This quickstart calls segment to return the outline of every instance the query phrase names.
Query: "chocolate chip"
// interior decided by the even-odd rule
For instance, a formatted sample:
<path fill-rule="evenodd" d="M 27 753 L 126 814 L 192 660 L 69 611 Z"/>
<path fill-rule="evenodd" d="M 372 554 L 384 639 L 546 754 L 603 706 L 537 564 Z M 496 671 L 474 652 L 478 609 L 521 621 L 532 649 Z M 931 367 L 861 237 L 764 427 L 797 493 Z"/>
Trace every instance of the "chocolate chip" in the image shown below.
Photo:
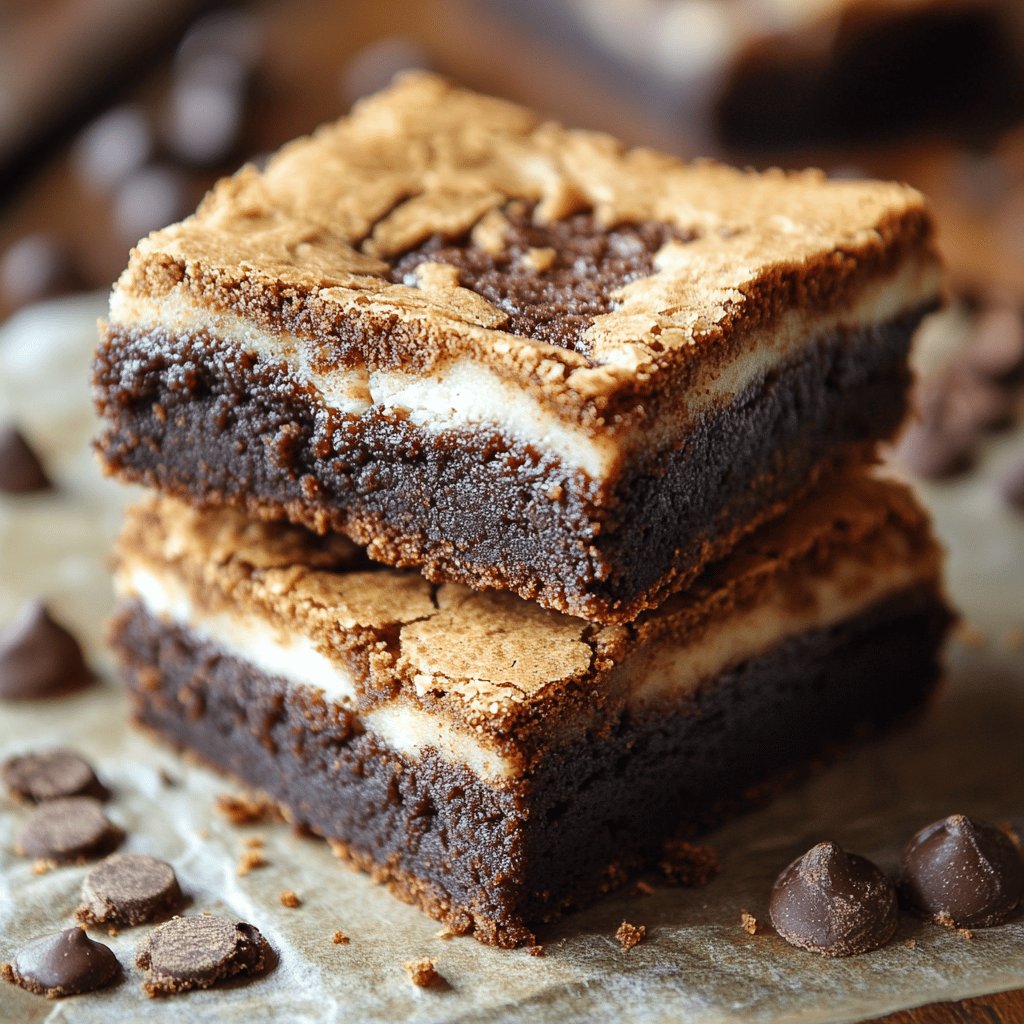
<path fill-rule="evenodd" d="M 155 146 L 154 133 L 148 117 L 140 108 L 124 106 L 110 110 L 86 128 L 74 143 L 71 153 L 72 168 L 86 186 L 98 192 L 110 192 L 130 175 L 144 166 L 153 154 Z"/>
<path fill-rule="evenodd" d="M 82 289 L 83 281 L 76 268 L 69 247 L 60 239 L 51 234 L 35 233 L 22 238 L 9 247 L 0 259 L 0 300 L 7 306 L 15 308 Z"/>
<path fill-rule="evenodd" d="M 968 366 L 977 373 L 992 380 L 1004 380 L 1019 372 L 1024 366 L 1024 321 L 1019 310 L 1012 305 L 991 305 L 980 312 L 974 325 L 965 355 Z"/>
<path fill-rule="evenodd" d="M 94 678 L 85 662 L 80 645 L 71 633 L 52 618 L 43 602 L 33 601 L 25 605 L 13 623 L 0 633 L 0 698 L 12 700 L 33 700 L 68 694 L 86 687 Z"/>
<path fill-rule="evenodd" d="M 1003 498 L 1010 506 L 1024 513 L 1024 452 L 1001 477 L 999 488 Z"/>
<path fill-rule="evenodd" d="M 778 933 L 792 945 L 828 956 L 838 957 L 861 953 L 880 947 L 892 938 L 899 922 L 895 889 L 880 870 L 866 858 L 846 852 L 833 842 L 822 842 L 793 862 L 777 877 L 770 899 L 770 917 Z"/>
<path fill-rule="evenodd" d="M 0 768 L 3 780 L 12 796 L 25 802 L 34 803 L 75 796 L 88 796 L 103 800 L 108 794 L 97 778 L 90 764 L 71 750 L 55 749 L 45 751 L 33 752 L 9 758 Z"/>
<path fill-rule="evenodd" d="M 91 939 L 79 928 L 75 927 L 34 939 L 17 952 L 13 962 L 2 965 L 0 972 L 6 981 L 48 998 L 59 998 L 92 991 L 105 987 L 121 977 L 122 971 L 118 960 L 108 947 Z"/>
<path fill-rule="evenodd" d="M 959 927 L 983 927 L 999 924 L 1016 914 L 1024 902 L 1024 859 L 1014 842 L 998 827 L 956 814 L 927 826 L 915 835 L 904 851 L 899 890 L 903 904 L 921 915 L 950 922 Z"/>
<path fill-rule="evenodd" d="M 239 975 L 256 974 L 263 969 L 267 952 L 266 943 L 259 931 L 251 925 L 210 916 L 178 917 L 154 929 L 139 946 L 136 965 L 148 972 L 142 988 L 151 997 L 178 993 L 197 988 L 208 988 L 225 979 Z"/>
<path fill-rule="evenodd" d="M 64 863 L 78 861 L 107 853 L 121 842 L 124 833 L 107 819 L 99 802 L 91 797 L 69 797 L 45 802 L 35 809 L 17 836 L 16 847 L 19 853 L 25 856 Z"/>
<path fill-rule="evenodd" d="M 26 493 L 42 491 L 50 488 L 51 484 L 38 457 L 23 436 L 15 427 L 8 425 L 0 425 L 0 492 L 11 493 Z"/>
<path fill-rule="evenodd" d="M 124 242 L 132 244 L 152 231 L 181 219 L 188 212 L 189 200 L 188 185 L 182 172 L 168 166 L 150 166 L 137 171 L 126 179 L 115 196 L 113 214 L 115 228 Z"/>
<path fill-rule="evenodd" d="M 90 925 L 108 924 L 132 926 L 152 920 L 177 908 L 181 903 L 182 895 L 174 870 L 167 862 L 147 855 L 137 854 L 115 854 L 102 862 L 87 875 L 82 884 L 82 904 L 76 912 L 77 920 Z"/>

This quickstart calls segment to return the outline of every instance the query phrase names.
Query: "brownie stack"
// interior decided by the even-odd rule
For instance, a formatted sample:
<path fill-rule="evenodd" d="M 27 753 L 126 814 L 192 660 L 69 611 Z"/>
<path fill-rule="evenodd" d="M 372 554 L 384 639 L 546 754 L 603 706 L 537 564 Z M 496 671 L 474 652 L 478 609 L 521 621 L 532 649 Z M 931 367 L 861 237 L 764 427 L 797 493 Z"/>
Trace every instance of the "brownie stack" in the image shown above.
<path fill-rule="evenodd" d="M 668 835 L 696 833 L 767 792 L 852 735 L 898 722 L 922 704 L 938 679 L 938 652 L 948 624 L 938 548 L 912 495 L 872 471 L 877 443 L 891 436 L 905 415 L 910 334 L 937 301 L 939 275 L 930 220 L 920 195 L 903 186 L 691 164 L 544 122 L 530 112 L 417 73 L 358 105 L 349 117 L 218 184 L 192 218 L 143 239 L 114 290 L 95 365 L 106 469 L 156 492 L 131 510 L 117 552 L 115 645 L 139 722 L 273 798 L 349 860 L 450 926 L 502 947 L 533 942 L 533 927 L 621 882 L 627 871 L 655 859 Z"/>

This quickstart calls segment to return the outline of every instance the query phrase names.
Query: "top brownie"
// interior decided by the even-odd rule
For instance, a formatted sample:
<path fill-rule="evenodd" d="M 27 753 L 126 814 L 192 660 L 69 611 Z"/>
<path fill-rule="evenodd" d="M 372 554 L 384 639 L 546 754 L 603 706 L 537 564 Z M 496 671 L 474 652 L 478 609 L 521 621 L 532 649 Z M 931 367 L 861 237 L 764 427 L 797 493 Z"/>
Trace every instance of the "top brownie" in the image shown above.
<path fill-rule="evenodd" d="M 436 77 L 417 73 L 358 105 L 350 116 L 282 149 L 261 172 L 250 166 L 216 186 L 193 217 L 142 240 L 114 291 L 96 366 L 97 401 L 106 423 L 98 447 L 108 469 L 204 506 L 231 504 L 254 514 L 347 533 L 385 562 L 418 566 L 430 578 L 512 590 L 549 606 L 602 621 L 626 621 L 683 585 L 757 523 L 786 508 L 825 467 L 869 454 L 900 422 L 905 406 L 907 344 L 919 317 L 936 303 L 939 276 L 931 221 L 919 193 L 898 184 L 826 180 L 820 173 L 744 172 L 625 147 L 603 134 L 563 129 L 520 107 L 455 88 Z"/>

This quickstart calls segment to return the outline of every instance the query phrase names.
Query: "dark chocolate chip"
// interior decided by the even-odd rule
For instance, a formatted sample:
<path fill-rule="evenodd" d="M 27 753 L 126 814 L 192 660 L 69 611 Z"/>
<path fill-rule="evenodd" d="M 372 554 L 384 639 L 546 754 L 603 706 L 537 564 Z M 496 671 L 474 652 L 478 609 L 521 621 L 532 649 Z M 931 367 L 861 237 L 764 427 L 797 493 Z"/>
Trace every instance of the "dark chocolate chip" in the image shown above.
<path fill-rule="evenodd" d="M 115 854 L 96 866 L 82 882 L 82 904 L 75 914 L 79 921 L 92 925 L 107 924 L 133 926 L 152 920 L 177 908 L 181 904 L 182 895 L 174 870 L 167 862 L 147 855 L 137 854 Z"/>
<path fill-rule="evenodd" d="M 1017 459 L 1002 476 L 999 487 L 1003 498 L 1010 506 L 1024 513 L 1024 452 Z"/>
<path fill-rule="evenodd" d="M 99 802 L 91 797 L 69 797 L 45 802 L 36 808 L 18 834 L 16 844 L 17 851 L 25 856 L 64 863 L 77 861 L 109 853 L 123 838 L 124 832 L 107 819 Z"/>
<path fill-rule="evenodd" d="M 1024 859 L 1014 842 L 998 827 L 957 814 L 927 826 L 915 835 L 904 851 L 899 889 L 901 899 L 907 907 L 924 916 L 960 927 L 984 927 L 999 924 L 1017 914 L 1024 901 Z"/>
<path fill-rule="evenodd" d="M 94 678 L 85 662 L 80 645 L 71 633 L 52 618 L 43 602 L 33 601 L 25 606 L 14 621 L 0 633 L 0 698 L 12 700 L 34 700 L 72 693 L 87 686 Z"/>
<path fill-rule="evenodd" d="M 0 300 L 7 306 L 15 308 L 82 289 L 83 281 L 77 270 L 69 248 L 61 239 L 49 234 L 35 233 L 22 238 L 9 247 L 0 259 Z"/>
<path fill-rule="evenodd" d="M 387 86 L 398 72 L 410 69 L 432 69 L 433 63 L 429 55 L 417 41 L 408 37 L 395 36 L 381 38 L 373 41 L 357 52 L 344 67 L 339 84 L 342 99 L 349 105 L 364 96 L 374 93 Z"/>
<path fill-rule="evenodd" d="M 91 765 L 80 756 L 72 751 L 61 749 L 32 752 L 10 758 L 0 768 L 3 780 L 12 796 L 25 802 L 34 803 L 75 796 L 88 796 L 104 800 L 108 794 L 97 778 Z"/>
<path fill-rule="evenodd" d="M 51 484 L 38 457 L 23 436 L 15 427 L 8 425 L 0 425 L 0 492 L 11 493 L 26 493 L 42 491 L 50 488 Z"/>
<path fill-rule="evenodd" d="M 110 110 L 85 129 L 73 145 L 71 156 L 73 169 L 87 187 L 100 192 L 110 192 L 130 175 L 145 165 L 154 152 L 154 133 L 148 117 L 141 109 L 129 105 Z"/>
<path fill-rule="evenodd" d="M 770 917 L 778 933 L 792 945 L 828 956 L 838 957 L 861 953 L 880 947 L 892 938 L 899 921 L 895 888 L 882 872 L 866 858 L 846 852 L 833 842 L 822 842 L 793 862 L 777 877 L 770 899 Z"/>
<path fill-rule="evenodd" d="M 183 173 L 168 166 L 148 166 L 130 175 L 123 183 L 115 196 L 113 214 L 115 227 L 120 237 L 127 243 L 133 243 L 153 231 L 181 219 L 189 210 L 189 189 Z"/>
<path fill-rule="evenodd" d="M 977 373 L 992 380 L 1004 380 L 1024 369 L 1024 319 L 1018 309 L 1010 305 L 994 305 L 984 309 L 980 312 L 974 325 L 965 355 L 966 363 Z"/>
<path fill-rule="evenodd" d="M 93 991 L 109 985 L 122 976 L 121 966 L 112 951 L 106 946 L 89 938 L 82 929 L 76 927 L 34 939 L 20 950 L 11 963 L 2 965 L 2 977 L 8 982 L 49 998 L 59 998 Z"/>
<path fill-rule="evenodd" d="M 239 975 L 259 973 L 263 968 L 267 949 L 265 941 L 259 931 L 250 924 L 209 916 L 177 917 L 155 929 L 140 943 L 136 965 L 148 972 L 142 988 L 152 997 L 183 992 L 197 988 L 208 988 L 225 979 Z"/>

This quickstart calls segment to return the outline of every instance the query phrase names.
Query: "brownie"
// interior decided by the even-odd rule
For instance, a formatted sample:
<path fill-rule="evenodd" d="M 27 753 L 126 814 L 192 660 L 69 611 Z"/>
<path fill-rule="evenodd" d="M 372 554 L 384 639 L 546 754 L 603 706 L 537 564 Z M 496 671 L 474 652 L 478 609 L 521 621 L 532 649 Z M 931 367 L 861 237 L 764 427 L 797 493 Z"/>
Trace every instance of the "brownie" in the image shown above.
<path fill-rule="evenodd" d="M 667 837 L 694 835 L 765 795 L 854 737 L 899 723 L 924 703 L 938 677 L 937 653 L 951 618 L 940 587 L 940 555 L 924 514 L 905 487 L 858 472 L 827 479 L 789 514 L 748 536 L 728 558 L 709 567 L 691 588 L 627 625 L 598 625 L 498 592 L 476 593 L 459 584 L 434 585 L 417 574 L 376 565 L 344 537 L 254 521 L 228 509 L 201 512 L 176 499 L 154 496 L 129 510 L 117 551 L 115 648 L 138 722 L 281 804 L 290 819 L 328 839 L 336 852 L 455 930 L 501 946 L 533 944 L 535 927 L 619 884 L 628 870 L 657 862 Z"/>
<path fill-rule="evenodd" d="M 95 364 L 95 391 L 104 426 L 97 445 L 106 470 L 208 509 L 234 507 L 254 517 L 345 533 L 386 564 L 417 568 L 431 581 L 507 590 L 556 610 L 604 623 L 627 622 L 689 584 L 751 529 L 788 509 L 826 470 L 873 458 L 874 443 L 893 434 L 906 410 L 908 340 L 921 316 L 937 303 L 939 274 L 931 220 L 919 193 L 898 184 L 825 180 L 820 173 L 744 172 L 626 148 L 607 136 L 556 127 L 521 107 L 454 88 L 435 76 L 414 73 L 357 106 L 350 116 L 284 148 L 261 172 L 250 166 L 216 186 L 192 218 L 143 239 L 115 289 Z"/>

